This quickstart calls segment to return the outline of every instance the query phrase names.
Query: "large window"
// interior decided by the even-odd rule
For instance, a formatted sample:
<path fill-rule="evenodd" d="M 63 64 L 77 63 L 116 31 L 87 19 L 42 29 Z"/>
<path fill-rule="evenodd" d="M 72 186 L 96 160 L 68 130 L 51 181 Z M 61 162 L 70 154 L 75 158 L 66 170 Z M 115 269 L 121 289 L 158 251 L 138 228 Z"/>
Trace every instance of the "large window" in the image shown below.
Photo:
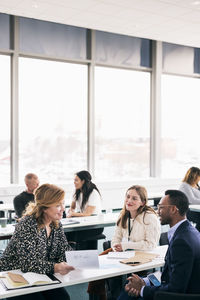
<path fill-rule="evenodd" d="M 0 95 L 0 129 L 1 127 L 0 134 L 0 180 L 1 184 L 8 184 L 10 181 L 10 57 L 8 56 L 0 55 L 0 80 L 1 84 Z"/>
<path fill-rule="evenodd" d="M 83 65 L 64 63 L 24 58 L 20 58 L 19 61 L 19 158 L 19 166 L 20 182 L 28 171 L 37 173 L 41 181 L 46 181 L 54 183 L 59 182 L 63 183 L 73 178 L 74 172 L 87 168 L 87 67 Z"/>
<path fill-rule="evenodd" d="M 161 164 L 162 168 L 162 177 L 183 177 L 187 170 L 189 168 L 194 165 L 199 167 L 200 155 L 199 123 L 200 105 L 200 84 L 199 79 L 176 76 L 162 75 L 162 113 L 161 118 L 162 122 L 161 126 L 162 130 L 162 150 L 161 154 L 162 158 Z"/>
<path fill-rule="evenodd" d="M 116 69 L 112 68 L 96 67 L 95 72 L 95 136 L 95 174 L 97 179 L 114 181 L 119 180 L 130 180 L 135 177 L 140 178 L 149 177 L 150 129 L 150 73 Z"/>

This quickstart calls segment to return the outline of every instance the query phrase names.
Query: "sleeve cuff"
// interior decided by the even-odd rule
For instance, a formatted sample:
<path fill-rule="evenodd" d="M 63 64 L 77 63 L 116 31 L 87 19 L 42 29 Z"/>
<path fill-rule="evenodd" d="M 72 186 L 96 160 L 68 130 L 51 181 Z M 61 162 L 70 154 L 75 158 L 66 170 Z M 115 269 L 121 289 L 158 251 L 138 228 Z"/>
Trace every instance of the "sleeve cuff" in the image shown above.
<path fill-rule="evenodd" d="M 145 286 L 143 286 L 142 287 L 140 292 L 140 296 L 143 297 L 143 292 L 145 287 L 146 286 L 150 286 L 150 282 L 148 278 L 147 277 L 143 277 L 145 278 L 142 278 L 145 283 Z"/>
<path fill-rule="evenodd" d="M 151 285 L 149 280 L 148 277 L 143 277 L 145 278 L 142 278 L 145 283 L 146 286 L 150 286 Z"/>

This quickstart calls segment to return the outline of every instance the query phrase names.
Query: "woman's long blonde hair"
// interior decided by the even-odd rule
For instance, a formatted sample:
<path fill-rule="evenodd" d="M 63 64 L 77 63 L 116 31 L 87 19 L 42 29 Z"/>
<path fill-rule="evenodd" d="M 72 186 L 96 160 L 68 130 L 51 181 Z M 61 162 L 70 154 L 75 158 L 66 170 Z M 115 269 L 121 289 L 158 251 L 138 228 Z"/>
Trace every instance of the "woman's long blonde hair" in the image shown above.
<path fill-rule="evenodd" d="M 127 190 L 126 195 L 129 190 L 136 190 L 136 191 L 140 197 L 142 202 L 144 203 L 144 205 L 139 207 L 137 213 L 136 217 L 142 213 L 145 212 L 144 217 L 145 217 L 146 212 L 156 213 L 154 210 L 154 209 L 147 205 L 148 201 L 147 191 L 145 187 L 138 185 L 133 185 Z M 124 201 L 124 206 L 120 214 L 120 216 L 117 222 L 117 225 L 120 225 L 123 229 L 127 228 L 127 221 L 130 215 L 129 211 L 126 208 L 126 204 Z"/>
<path fill-rule="evenodd" d="M 44 184 L 39 187 L 36 190 L 34 194 L 35 201 L 30 203 L 26 209 L 24 214 L 22 215 L 24 216 L 28 216 L 33 215 L 36 219 L 39 228 L 45 227 L 44 226 L 44 210 L 48 208 L 56 205 L 61 202 L 64 198 L 65 193 L 64 190 L 57 186 L 52 184 Z M 54 222 L 53 222 L 55 227 L 58 227 L 58 221 Z"/>
<path fill-rule="evenodd" d="M 197 184 L 198 186 L 198 182 L 197 181 L 200 176 L 200 169 L 196 167 L 191 167 L 186 173 L 184 179 L 182 181 L 187 183 L 191 185 Z"/>

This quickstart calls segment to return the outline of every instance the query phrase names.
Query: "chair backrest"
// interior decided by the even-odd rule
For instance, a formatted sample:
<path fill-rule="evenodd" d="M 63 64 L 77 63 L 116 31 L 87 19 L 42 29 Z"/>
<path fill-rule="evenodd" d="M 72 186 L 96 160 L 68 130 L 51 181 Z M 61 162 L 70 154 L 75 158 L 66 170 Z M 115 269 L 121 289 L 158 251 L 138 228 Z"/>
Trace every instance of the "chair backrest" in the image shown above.
<path fill-rule="evenodd" d="M 168 245 L 169 244 L 167 232 L 164 232 L 162 233 L 161 234 L 159 242 L 159 245 Z"/>
<path fill-rule="evenodd" d="M 103 244 L 103 249 L 104 251 L 110 248 L 111 248 L 111 242 L 109 239 L 107 242 L 106 240 Z"/>
<path fill-rule="evenodd" d="M 4 211 L 0 211 L 0 217 L 5 217 L 5 215 Z M 0 201 L 0 204 L 3 204 L 3 201 Z"/>
<path fill-rule="evenodd" d="M 175 293 L 159 291 L 154 295 L 154 300 L 200 300 L 200 294 L 189 294 Z"/>

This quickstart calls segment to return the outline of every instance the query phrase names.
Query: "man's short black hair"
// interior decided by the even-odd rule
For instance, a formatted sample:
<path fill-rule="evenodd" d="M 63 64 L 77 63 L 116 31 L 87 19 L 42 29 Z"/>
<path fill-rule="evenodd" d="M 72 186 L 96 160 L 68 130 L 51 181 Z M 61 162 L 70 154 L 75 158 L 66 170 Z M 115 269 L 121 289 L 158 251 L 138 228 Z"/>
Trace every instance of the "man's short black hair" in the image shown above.
<path fill-rule="evenodd" d="M 178 208 L 180 215 L 183 216 L 185 215 L 189 207 L 189 202 L 187 197 L 182 191 L 178 190 L 167 190 L 165 193 L 165 195 L 169 195 L 170 203 Z"/>

